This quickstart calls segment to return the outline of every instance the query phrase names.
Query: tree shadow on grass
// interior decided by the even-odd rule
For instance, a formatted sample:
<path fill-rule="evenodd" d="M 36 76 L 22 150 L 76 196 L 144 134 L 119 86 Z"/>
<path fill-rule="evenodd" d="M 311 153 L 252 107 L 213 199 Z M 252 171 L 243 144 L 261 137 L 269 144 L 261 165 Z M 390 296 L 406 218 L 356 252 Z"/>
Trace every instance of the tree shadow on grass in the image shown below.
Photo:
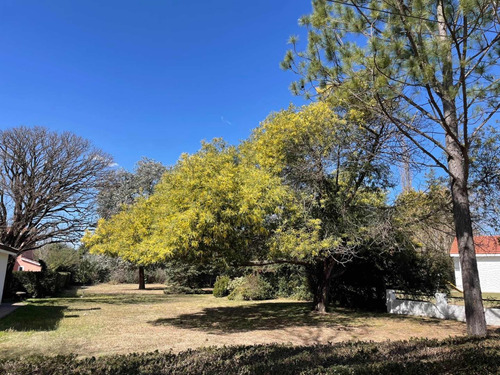
<path fill-rule="evenodd" d="M 4 318 L 0 320 L 0 331 L 10 330 L 17 331 L 48 331 L 55 330 L 64 316 L 64 312 L 67 308 L 67 306 L 58 306 L 44 305 L 30 304 L 25 306 L 20 307 Z"/>
<path fill-rule="evenodd" d="M 181 328 L 202 330 L 215 333 L 220 332 L 242 332 L 256 330 L 275 330 L 300 326 L 344 327 L 347 331 L 355 322 L 353 318 L 343 314 L 318 314 L 311 312 L 311 304 L 299 302 L 278 302 L 274 303 L 261 303 L 249 305 L 230 307 L 206 308 L 199 313 L 187 314 L 182 314 L 174 318 L 163 318 L 148 322 L 153 325 L 171 325 Z"/>
<path fill-rule="evenodd" d="M 277 330 L 292 327 L 310 327 L 333 328 L 339 331 L 348 331 L 358 328 L 367 328 L 375 324 L 374 319 L 380 319 L 392 321 L 405 320 L 414 323 L 437 326 L 443 324 L 444 320 L 406 316 L 341 309 L 331 309 L 329 314 L 319 314 L 311 311 L 311 304 L 306 302 L 277 302 L 275 303 L 259 303 L 248 305 L 229 307 L 206 308 L 197 313 L 183 314 L 173 318 L 162 318 L 147 322 L 153 325 L 168 325 L 180 328 L 201 330 L 211 333 L 229 333 L 244 332 L 256 330 Z"/>
<path fill-rule="evenodd" d="M 82 304 L 110 304 L 115 305 L 138 304 L 153 304 L 169 302 L 169 298 L 164 295 L 145 295 L 125 294 L 121 295 L 115 294 L 91 294 L 93 295 L 85 296 L 65 297 L 56 299 L 58 304 L 71 304 L 75 303 Z M 47 300 L 42 299 L 30 300 L 30 303 L 35 304 L 46 304 Z"/>

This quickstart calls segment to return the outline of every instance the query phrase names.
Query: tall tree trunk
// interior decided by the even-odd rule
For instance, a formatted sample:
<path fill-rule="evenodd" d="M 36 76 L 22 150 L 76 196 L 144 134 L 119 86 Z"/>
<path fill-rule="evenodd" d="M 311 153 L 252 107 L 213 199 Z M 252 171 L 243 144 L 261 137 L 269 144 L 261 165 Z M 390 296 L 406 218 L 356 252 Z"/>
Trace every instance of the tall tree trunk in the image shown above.
<path fill-rule="evenodd" d="M 440 39 L 443 44 L 442 53 L 442 86 L 439 91 L 443 109 L 443 115 L 442 126 L 445 132 L 446 150 L 448 154 L 448 164 L 450 179 L 450 187 L 453 204 L 453 214 L 462 273 L 467 330 L 469 335 L 480 336 L 485 336 L 487 332 L 474 244 L 470 205 L 468 193 L 469 157 L 469 147 L 467 123 L 465 118 L 464 120 L 462 132 L 459 131 L 456 103 L 456 97 L 454 85 L 452 52 L 446 27 L 446 20 L 443 0 L 438 0 L 437 5 L 438 28 Z M 462 77 L 462 85 L 466 86 L 465 77 Z"/>
<path fill-rule="evenodd" d="M 458 143 L 459 135 L 454 104 L 444 99 L 444 112 L 448 123 L 448 127 L 451 131 L 446 134 L 446 149 L 448 153 L 448 163 L 450 178 L 450 190 L 452 196 L 455 231 L 457 239 L 462 273 L 467 331 L 469 335 L 478 336 L 485 336 L 487 333 L 482 296 L 476 258 L 469 198 L 468 193 L 468 179 L 469 165 L 467 145 L 463 146 Z"/>
<path fill-rule="evenodd" d="M 466 169 L 465 161 L 457 155 L 455 153 L 449 162 L 450 173 L 452 173 L 451 184 L 451 189 L 453 204 L 453 212 L 456 236 L 457 237 L 460 261 L 462 272 L 462 278 L 464 294 L 465 310 L 468 334 L 476 336 L 484 336 L 487 332 L 478 271 L 473 236 L 472 224 L 466 178 Z"/>
<path fill-rule="evenodd" d="M 139 266 L 138 268 L 139 280 L 139 290 L 144 290 L 145 288 L 145 277 L 144 268 L 143 266 Z"/>
<path fill-rule="evenodd" d="M 326 313 L 327 311 L 329 300 L 329 293 L 331 278 L 332 271 L 335 263 L 333 259 L 326 259 L 321 261 L 313 267 L 311 271 L 315 273 L 310 276 L 310 281 L 314 296 L 313 301 L 313 311 L 320 313 Z"/>

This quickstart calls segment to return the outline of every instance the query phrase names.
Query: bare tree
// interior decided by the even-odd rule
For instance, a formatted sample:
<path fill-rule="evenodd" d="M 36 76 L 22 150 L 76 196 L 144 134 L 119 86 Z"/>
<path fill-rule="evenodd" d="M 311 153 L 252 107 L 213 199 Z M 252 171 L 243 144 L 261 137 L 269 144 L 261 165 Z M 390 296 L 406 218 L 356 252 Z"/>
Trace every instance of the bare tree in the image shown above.
<path fill-rule="evenodd" d="M 96 221 L 92 213 L 97 184 L 111 162 L 111 157 L 96 148 L 87 140 L 68 132 L 60 133 L 53 132 L 41 127 L 19 127 L 0 131 L 0 243 L 2 247 L 20 253 L 38 248 L 49 243 L 74 242 L 80 239 L 83 231 Z"/>

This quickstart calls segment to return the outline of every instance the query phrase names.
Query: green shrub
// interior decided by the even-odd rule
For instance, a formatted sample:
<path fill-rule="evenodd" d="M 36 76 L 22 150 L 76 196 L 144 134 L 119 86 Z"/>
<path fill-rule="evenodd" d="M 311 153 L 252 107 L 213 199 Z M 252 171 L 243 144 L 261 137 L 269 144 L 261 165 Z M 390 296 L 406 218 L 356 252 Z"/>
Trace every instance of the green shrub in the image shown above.
<path fill-rule="evenodd" d="M 167 294 L 207 294 L 211 292 L 204 290 L 200 288 L 192 288 L 179 285 L 174 285 L 168 286 L 164 289 L 164 293 Z"/>
<path fill-rule="evenodd" d="M 89 285 L 97 283 L 109 281 L 110 269 L 105 261 L 107 257 L 100 255 L 84 254 L 79 264 L 78 268 L 73 276 L 73 279 L 76 284 Z"/>
<path fill-rule="evenodd" d="M 41 298 L 49 296 L 54 296 L 68 286 L 70 279 L 70 273 L 66 272 L 56 272 L 48 270 L 41 272 L 33 272 L 17 271 L 13 272 L 12 292 L 26 292 L 29 297 L 37 298 Z"/>
<path fill-rule="evenodd" d="M 46 245 L 36 252 L 40 260 L 43 260 L 46 264 L 48 269 L 54 271 L 75 273 L 79 266 L 80 260 L 80 255 L 79 251 L 67 245 L 58 243 L 54 244 Z"/>
<path fill-rule="evenodd" d="M 363 248 L 353 260 L 344 266 L 345 273 L 331 281 L 330 293 L 331 301 L 339 306 L 374 310 L 385 311 L 385 289 L 398 289 L 403 290 L 409 294 L 434 294 L 436 290 L 446 289 L 446 283 L 450 276 L 450 257 L 446 255 L 439 257 L 435 255 L 419 253 L 412 247 L 401 248 L 395 251 L 385 251 L 372 246 Z"/>
<path fill-rule="evenodd" d="M 249 275 L 234 279 L 229 284 L 228 288 L 230 292 L 227 299 L 236 300 L 261 300 L 270 299 L 274 297 L 272 287 L 268 282 L 258 275 L 251 274 Z"/>
<path fill-rule="evenodd" d="M 228 289 L 230 281 L 230 280 L 229 276 L 218 276 L 215 282 L 213 290 L 213 295 L 218 298 L 227 296 L 229 293 L 229 289 Z"/>
<path fill-rule="evenodd" d="M 289 297 L 294 299 L 307 301 L 312 300 L 312 295 L 309 286 L 305 271 L 303 266 L 288 264 L 281 264 L 279 265 L 266 266 L 262 270 L 261 276 L 273 287 L 273 292 L 276 296 L 285 298 Z"/>
<path fill-rule="evenodd" d="M 166 275 L 166 284 L 188 287 L 193 289 L 209 287 L 213 286 L 217 276 L 224 272 L 223 265 L 209 263 L 205 264 L 189 263 L 178 261 L 170 261 L 165 265 Z"/>
<path fill-rule="evenodd" d="M 461 375 L 480 374 L 497 374 L 500 366 L 500 335 L 493 334 L 486 338 L 461 337 L 442 340 L 414 339 L 407 341 L 393 341 L 379 343 L 358 341 L 324 345 L 298 346 L 272 344 L 268 345 L 212 347 L 176 353 L 149 352 L 78 359 L 75 355 L 17 357 L 0 361 L 0 373 L 8 375 L 23 375 L 27 374 L 48 375 L 158 375 L 177 374 L 192 375 L 199 374 L 254 375 L 273 374 L 287 375 L 296 374 L 324 374 L 409 375 L 424 374 L 428 375 L 455 374 Z"/>

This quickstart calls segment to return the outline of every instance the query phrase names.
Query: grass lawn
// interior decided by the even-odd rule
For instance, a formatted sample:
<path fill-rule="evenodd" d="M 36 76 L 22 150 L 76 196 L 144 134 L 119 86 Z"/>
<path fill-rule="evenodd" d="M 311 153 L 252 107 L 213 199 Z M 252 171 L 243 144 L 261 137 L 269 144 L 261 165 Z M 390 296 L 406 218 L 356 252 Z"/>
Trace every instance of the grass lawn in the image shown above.
<path fill-rule="evenodd" d="M 225 298 L 216 299 L 211 295 L 164 295 L 162 285 L 150 285 L 148 290 L 138 291 L 136 285 L 110 285 L 104 284 L 76 290 L 72 293 L 58 298 L 29 300 L 27 305 L 20 308 L 10 315 L 0 320 L 0 358 L 14 357 L 29 354 L 52 355 L 74 353 L 82 357 L 157 350 L 178 352 L 192 348 L 210 346 L 282 343 L 297 345 L 310 345 L 349 340 L 371 340 L 376 341 L 408 339 L 414 337 L 443 338 L 466 334 L 465 323 L 425 318 L 359 312 L 343 309 L 334 309 L 329 315 L 312 314 L 308 303 L 282 299 L 269 301 L 252 302 L 230 301 Z"/>

